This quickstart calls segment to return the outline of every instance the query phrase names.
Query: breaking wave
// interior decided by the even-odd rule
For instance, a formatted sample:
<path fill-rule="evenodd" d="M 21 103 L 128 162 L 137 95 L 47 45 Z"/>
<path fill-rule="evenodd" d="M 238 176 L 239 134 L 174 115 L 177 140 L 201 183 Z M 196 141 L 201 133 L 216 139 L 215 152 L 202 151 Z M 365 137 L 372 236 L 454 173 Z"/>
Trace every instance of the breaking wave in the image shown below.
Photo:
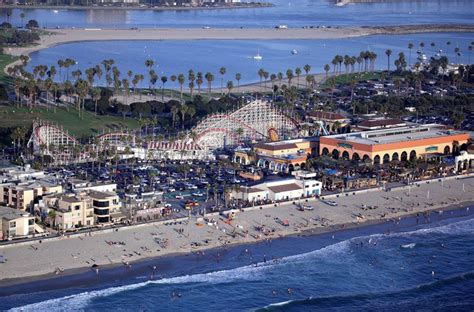
<path fill-rule="evenodd" d="M 231 269 L 198 274 L 180 276 L 147 281 L 138 283 L 85 292 L 48 300 L 11 309 L 10 311 L 63 311 L 82 310 L 95 298 L 111 296 L 122 292 L 131 291 L 151 285 L 160 284 L 177 284 L 200 283 L 215 284 L 228 283 L 241 280 L 260 280 L 264 278 L 264 274 L 267 270 L 271 270 L 279 266 L 312 260 L 319 258 L 329 257 L 350 252 L 352 243 L 362 240 L 379 239 L 387 239 L 394 237 L 412 238 L 416 236 L 438 233 L 450 235 L 467 234 L 474 233 L 474 219 L 471 219 L 446 225 L 407 232 L 388 234 L 375 234 L 367 236 L 362 236 L 353 238 L 336 243 L 311 252 L 290 256 L 284 257 L 280 259 Z M 274 304 L 264 308 L 270 310 L 278 305 L 283 306 L 290 304 L 296 304 L 292 301 Z M 416 243 L 410 243 L 403 246 L 403 248 L 413 248 Z M 308 298 L 307 300 L 317 300 L 314 298 Z M 473 273 L 466 275 L 471 278 Z"/>

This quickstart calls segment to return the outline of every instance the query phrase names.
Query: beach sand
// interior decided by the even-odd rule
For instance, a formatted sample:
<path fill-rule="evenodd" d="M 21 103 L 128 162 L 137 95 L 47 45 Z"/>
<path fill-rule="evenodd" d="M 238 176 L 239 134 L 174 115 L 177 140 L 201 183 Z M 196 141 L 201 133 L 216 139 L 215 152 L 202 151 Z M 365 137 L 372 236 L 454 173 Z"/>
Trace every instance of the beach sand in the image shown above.
<path fill-rule="evenodd" d="M 386 220 L 394 220 L 403 216 L 434 210 L 451 209 L 474 204 L 474 177 L 453 180 L 422 182 L 417 186 L 389 191 L 372 191 L 360 194 L 333 198 L 338 204 L 335 208 L 315 199 L 308 202 L 314 207 L 314 211 L 299 211 L 294 204 L 282 204 L 274 207 L 237 213 L 237 218 L 228 225 L 220 216 L 213 216 L 217 224 L 207 224 L 193 216 L 187 224 L 165 225 L 152 224 L 123 228 L 107 233 L 94 233 L 90 236 L 83 234 L 66 238 L 4 246 L 0 247 L 0 254 L 8 260 L 0 265 L 0 285 L 10 283 L 12 279 L 19 279 L 50 274 L 58 270 L 66 270 L 88 268 L 95 264 L 100 266 L 123 265 L 144 259 L 173 254 L 183 254 L 218 247 L 249 243 L 291 235 L 306 233 L 321 233 L 334 231 L 346 227 L 356 227 Z M 270 232 L 267 236 L 256 228 L 263 226 Z M 167 247 L 164 248 L 157 243 L 157 239 L 162 241 L 167 240 Z M 286 227 L 280 224 L 278 220 L 288 220 L 290 226 Z M 365 210 L 362 208 L 371 206 L 378 208 Z"/>

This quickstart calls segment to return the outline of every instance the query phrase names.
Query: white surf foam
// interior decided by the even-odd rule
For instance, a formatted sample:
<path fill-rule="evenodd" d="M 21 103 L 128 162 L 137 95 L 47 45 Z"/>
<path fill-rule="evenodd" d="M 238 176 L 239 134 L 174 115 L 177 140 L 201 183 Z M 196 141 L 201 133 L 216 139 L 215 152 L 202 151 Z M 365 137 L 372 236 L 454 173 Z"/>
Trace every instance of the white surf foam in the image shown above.
<path fill-rule="evenodd" d="M 474 233 L 474 219 L 471 219 L 437 227 L 424 229 L 407 232 L 388 234 L 375 234 L 368 236 L 356 237 L 327 246 L 317 250 L 306 253 L 285 257 L 275 262 L 260 263 L 256 266 L 250 265 L 227 270 L 168 278 L 115 287 L 72 295 L 48 300 L 12 309 L 9 311 L 77 311 L 82 310 L 94 298 L 111 296 L 121 292 L 130 291 L 154 284 L 174 284 L 197 283 L 206 283 L 213 284 L 226 283 L 238 280 L 257 280 L 262 278 L 266 270 L 271 270 L 278 266 L 297 263 L 309 259 L 320 257 L 329 257 L 350 251 L 351 242 L 363 239 L 383 239 L 393 237 L 410 237 L 414 235 L 424 235 L 432 233 L 455 234 L 463 234 Z M 416 243 L 409 243 L 406 248 L 413 248 Z"/>

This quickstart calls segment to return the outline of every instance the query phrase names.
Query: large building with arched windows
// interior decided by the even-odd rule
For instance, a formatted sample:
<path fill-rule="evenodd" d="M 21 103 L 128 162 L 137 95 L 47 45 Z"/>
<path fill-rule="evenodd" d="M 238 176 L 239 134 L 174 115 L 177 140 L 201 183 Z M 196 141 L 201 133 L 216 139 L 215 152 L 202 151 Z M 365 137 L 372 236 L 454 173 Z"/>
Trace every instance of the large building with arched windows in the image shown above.
<path fill-rule="evenodd" d="M 320 137 L 320 154 L 331 156 L 337 159 L 346 159 L 371 161 L 375 164 L 386 163 L 393 161 L 404 161 L 435 154 L 442 155 L 447 155 L 463 149 L 467 144 L 470 136 L 469 133 L 447 129 L 445 126 L 434 124 L 428 125 L 417 125 L 394 128 L 334 135 Z"/>

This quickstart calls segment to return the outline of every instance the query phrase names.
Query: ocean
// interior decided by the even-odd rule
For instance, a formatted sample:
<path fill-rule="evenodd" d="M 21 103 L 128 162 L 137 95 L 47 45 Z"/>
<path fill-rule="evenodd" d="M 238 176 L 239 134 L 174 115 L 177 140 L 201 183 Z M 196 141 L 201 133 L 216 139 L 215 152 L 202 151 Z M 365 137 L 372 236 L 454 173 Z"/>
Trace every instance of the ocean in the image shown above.
<path fill-rule="evenodd" d="M 47 9 L 14 9 L 10 21 L 15 25 L 26 23 L 30 18 L 38 21 L 41 27 L 53 28 L 57 27 L 98 28 L 129 28 L 133 27 L 144 28 L 177 27 L 182 28 L 210 26 L 215 27 L 235 28 L 242 27 L 273 27 L 284 23 L 290 27 L 299 27 L 312 25 L 341 26 L 397 25 L 406 24 L 461 23 L 471 24 L 474 7 L 474 2 L 470 0 L 430 0 L 388 1 L 381 3 L 364 3 L 336 8 L 334 0 L 270 0 L 275 6 L 270 8 L 207 10 L 175 11 L 127 10 L 105 10 L 95 9 L 75 10 L 61 9 L 57 10 Z M 24 19 L 19 18 L 22 11 L 26 15 Z M 0 18 L 6 20 L 6 15 L 2 14 Z"/>
<path fill-rule="evenodd" d="M 69 73 L 76 69 L 80 69 L 84 73 L 87 68 L 100 64 L 102 60 L 112 58 L 124 77 L 129 69 L 136 74 L 140 73 L 146 76 L 140 87 L 149 87 L 149 71 L 145 66 L 145 60 L 152 59 L 156 62 L 154 69 L 159 76 L 168 75 L 167 88 L 179 88 L 178 82 L 172 83 L 169 76 L 183 73 L 187 77 L 188 70 L 193 69 L 195 73 L 200 71 L 204 74 L 209 71 L 215 75 L 214 87 L 220 87 L 219 68 L 223 66 L 227 69 L 224 79 L 224 87 L 228 80 L 233 80 L 234 86 L 238 86 L 234 78 L 237 72 L 241 73 L 241 85 L 259 81 L 258 71 L 261 67 L 271 74 L 281 72 L 285 75 L 288 68 L 294 69 L 308 64 L 312 66 L 312 73 L 323 73 L 324 64 L 330 64 L 336 54 L 358 55 L 363 50 L 374 51 L 378 56 L 376 62 L 376 69 L 387 69 L 386 49 L 392 49 L 391 69 L 395 68 L 393 63 L 399 52 L 404 52 L 408 59 L 410 55 L 408 44 L 413 43 L 415 47 L 411 52 L 411 63 L 415 64 L 420 42 L 425 42 L 424 51 L 429 58 L 440 49 L 446 51 L 451 62 L 471 63 L 474 57 L 468 48 L 474 38 L 472 33 L 428 33 L 424 34 L 396 35 L 378 35 L 345 39 L 315 40 L 174 40 L 152 41 L 109 41 L 105 44 L 99 41 L 89 42 L 67 43 L 32 53 L 28 67 L 31 71 L 34 66 L 42 64 L 49 66 L 55 65 L 59 73 L 58 59 L 71 58 L 77 61 L 77 65 L 70 68 Z M 57 80 L 65 79 L 66 72 L 63 68 L 61 75 L 56 76 Z M 258 53 L 264 58 L 260 62 L 252 57 Z M 462 56 L 455 56 L 454 50 L 458 46 Z M 299 51 L 296 55 L 291 54 L 292 49 Z M 155 87 L 160 88 L 162 82 L 158 81 Z M 105 75 L 103 75 L 101 85 L 105 84 Z M 435 47 L 431 47 L 431 43 L 435 43 Z M 204 81 L 203 88 L 208 84 Z"/>
<path fill-rule="evenodd" d="M 136 266 L 133 273 L 121 267 L 102 272 L 98 278 L 94 272 L 83 273 L 79 279 L 69 275 L 56 280 L 36 282 L 3 288 L 4 297 L 0 299 L 0 310 L 11 309 L 12 311 L 268 311 L 471 311 L 474 307 L 474 217 L 472 208 L 441 213 L 435 212 L 428 216 L 411 217 L 400 221 L 341 231 L 330 234 L 284 238 L 262 243 L 209 251 L 203 256 L 193 255 L 168 257 L 146 261 Z M 152 276 L 152 265 L 157 267 L 156 275 Z"/>

